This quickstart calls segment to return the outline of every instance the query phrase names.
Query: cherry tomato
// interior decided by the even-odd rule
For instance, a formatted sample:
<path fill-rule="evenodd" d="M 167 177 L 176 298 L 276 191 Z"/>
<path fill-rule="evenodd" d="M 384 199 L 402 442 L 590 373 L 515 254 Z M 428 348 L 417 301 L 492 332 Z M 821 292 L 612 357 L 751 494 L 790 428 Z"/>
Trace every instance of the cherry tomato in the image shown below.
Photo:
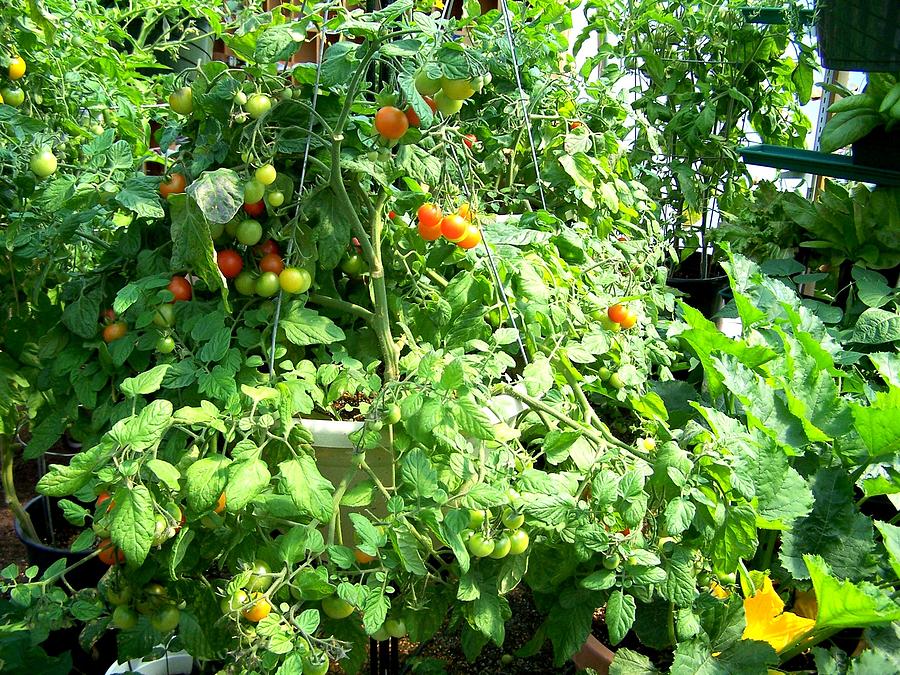
<path fill-rule="evenodd" d="M 183 115 L 190 115 L 193 110 L 193 96 L 191 87 L 181 87 L 173 92 L 168 99 L 169 104 L 172 110 L 178 114 Z"/>
<path fill-rule="evenodd" d="M 98 545 L 100 552 L 97 557 L 104 563 L 111 566 L 117 563 L 120 564 L 125 564 L 125 555 L 121 550 L 113 546 L 111 540 L 107 538 L 101 541 Z"/>
<path fill-rule="evenodd" d="M 243 267 L 243 260 L 240 254 L 236 251 L 232 249 L 225 249 L 217 252 L 216 259 L 217 264 L 220 271 L 225 278 L 230 279 L 237 277 L 240 273 Z"/>
<path fill-rule="evenodd" d="M 173 294 L 174 298 L 173 302 L 190 300 L 192 297 L 192 286 L 184 276 L 174 275 L 166 288 Z"/>
<path fill-rule="evenodd" d="M 493 549 L 490 555 L 491 558 L 496 559 L 500 559 L 504 558 L 509 554 L 511 546 L 510 537 L 506 534 L 502 534 L 495 539 Z"/>
<path fill-rule="evenodd" d="M 229 596 L 222 599 L 220 603 L 220 608 L 222 612 L 226 614 L 239 611 L 250 602 L 250 596 L 242 589 L 238 589 Z"/>
<path fill-rule="evenodd" d="M 471 223 L 473 219 L 473 210 L 469 203 L 463 203 L 457 211 L 457 214 L 463 218 Z"/>
<path fill-rule="evenodd" d="M 285 292 L 292 294 L 297 294 L 306 292 L 310 287 L 312 282 L 312 278 L 310 274 L 306 269 L 289 267 L 284 269 L 279 276 L 278 280 L 281 287 Z"/>
<path fill-rule="evenodd" d="M 132 609 L 123 604 L 116 607 L 112 615 L 111 622 L 113 626 L 121 630 L 128 630 L 136 626 L 138 619 L 137 613 Z"/>
<path fill-rule="evenodd" d="M 150 617 L 150 622 L 153 628 L 160 633 L 167 634 L 174 630 L 178 625 L 180 621 L 180 610 L 174 605 L 166 605 Z"/>
<path fill-rule="evenodd" d="M 53 153 L 48 148 L 44 148 L 30 158 L 30 169 L 38 177 L 43 178 L 51 175 L 56 172 L 58 164 L 57 159 Z"/>
<path fill-rule="evenodd" d="M 477 531 L 467 542 L 467 548 L 472 555 L 483 558 L 492 554 L 494 550 L 494 540 Z"/>
<path fill-rule="evenodd" d="M 96 505 L 98 508 L 108 501 L 110 503 L 107 505 L 106 512 L 109 512 L 115 505 L 114 500 L 111 500 L 111 496 L 109 492 L 103 490 L 98 496 L 96 501 Z"/>
<path fill-rule="evenodd" d="M 255 290 L 256 294 L 262 297 L 271 297 L 278 293 L 280 287 L 278 275 L 271 272 L 264 272 L 256 281 Z"/>
<path fill-rule="evenodd" d="M 469 225 L 465 237 L 457 243 L 459 247 L 468 250 L 474 248 L 480 244 L 482 240 L 482 236 L 480 231 L 476 226 Z"/>
<path fill-rule="evenodd" d="M 441 88 L 441 79 L 439 78 L 435 79 L 428 76 L 424 70 L 420 70 L 415 77 L 415 86 L 419 94 L 423 96 L 431 96 L 439 92 Z"/>
<path fill-rule="evenodd" d="M 173 305 L 167 303 L 159 306 L 156 310 L 153 317 L 153 323 L 160 328 L 167 328 L 173 326 L 175 321 Z"/>
<path fill-rule="evenodd" d="M 105 326 L 102 332 L 103 339 L 106 343 L 110 343 L 123 337 L 127 334 L 127 323 L 119 321 Z"/>
<path fill-rule="evenodd" d="M 263 256 L 274 253 L 280 255 L 280 249 L 277 243 L 273 239 L 268 239 L 254 247 L 254 250 L 257 255 Z"/>
<path fill-rule="evenodd" d="M 17 80 L 24 76 L 26 69 L 26 62 L 20 56 L 16 55 L 11 58 L 8 70 L 8 75 L 11 80 Z"/>
<path fill-rule="evenodd" d="M 271 567 L 263 560 L 258 559 L 254 561 L 252 568 L 252 575 L 246 585 L 247 591 L 265 591 L 270 587 L 273 581 L 271 574 Z"/>
<path fill-rule="evenodd" d="M 384 627 L 386 631 L 391 637 L 400 638 L 404 637 L 407 633 L 407 629 L 404 622 L 400 619 L 387 619 L 384 624 Z"/>
<path fill-rule="evenodd" d="M 243 221 L 237 226 L 236 237 L 239 242 L 247 246 L 252 246 L 258 243 L 262 237 L 262 227 L 260 223 L 253 219 L 248 219 Z"/>
<path fill-rule="evenodd" d="M 349 603 L 336 595 L 332 595 L 322 600 L 322 609 L 327 616 L 334 619 L 343 619 L 351 615 L 354 610 L 353 606 Z"/>
<path fill-rule="evenodd" d="M 322 651 L 316 650 L 307 655 L 302 658 L 303 668 L 303 675 L 326 675 L 330 667 L 330 662 L 326 654 Z"/>
<path fill-rule="evenodd" d="M 409 126 L 419 128 L 421 121 L 418 115 L 415 111 L 412 106 L 411 106 L 406 109 L 405 114 Z"/>
<path fill-rule="evenodd" d="M 443 218 L 442 210 L 433 203 L 424 203 L 417 211 L 417 215 L 420 225 L 428 229 L 432 229 L 439 226 Z"/>
<path fill-rule="evenodd" d="M 525 518 L 523 514 L 515 512 L 511 509 L 507 508 L 503 511 L 501 519 L 504 526 L 511 530 L 515 530 L 521 527 L 524 523 Z"/>
<path fill-rule="evenodd" d="M 357 253 L 354 253 L 345 255 L 340 264 L 341 270 L 350 277 L 357 277 L 367 271 L 367 264 L 361 255 Z"/>
<path fill-rule="evenodd" d="M 278 275 L 284 270 L 284 263 L 281 257 L 278 253 L 269 253 L 262 258 L 259 264 L 260 270 L 264 272 L 272 272 Z"/>
<path fill-rule="evenodd" d="M 392 210 L 388 212 L 388 217 L 390 220 L 394 220 L 396 217 L 396 213 Z"/>
<path fill-rule="evenodd" d="M 105 592 L 108 600 L 111 604 L 116 606 L 128 604 L 130 602 L 132 595 L 131 587 L 120 583 L 116 583 L 107 587 Z"/>
<path fill-rule="evenodd" d="M 463 142 L 466 147 L 470 149 L 476 144 L 478 140 L 476 136 L 472 134 L 466 134 L 463 138 Z"/>
<path fill-rule="evenodd" d="M 170 195 L 183 193 L 185 191 L 186 183 L 184 175 L 180 173 L 172 173 L 168 181 L 160 184 L 159 190 L 163 199 L 167 199 Z"/>
<path fill-rule="evenodd" d="M 417 226 L 418 234 L 426 241 L 434 241 L 440 238 L 441 234 L 441 228 L 440 224 L 432 227 L 427 227 L 420 221 Z"/>
<path fill-rule="evenodd" d="M 268 196 L 268 203 L 273 207 L 279 207 L 284 204 L 285 198 L 283 192 L 275 190 L 269 193 Z"/>
<path fill-rule="evenodd" d="M 441 79 L 441 86 L 443 94 L 449 98 L 455 100 L 464 100 L 469 98 L 475 93 L 475 89 L 472 85 L 472 81 L 465 79 L 450 79 L 445 77 Z"/>
<path fill-rule="evenodd" d="M 483 510 L 469 510 L 469 529 L 476 530 L 480 528 L 484 522 L 487 514 L 487 512 Z"/>
<path fill-rule="evenodd" d="M 256 180 L 265 185 L 271 185 L 277 179 L 277 172 L 275 168 L 272 164 L 266 164 L 257 168 L 254 175 Z"/>
<path fill-rule="evenodd" d="M 618 568 L 621 563 L 621 557 L 616 553 L 611 553 L 603 557 L 602 563 L 604 568 L 608 570 L 614 570 Z"/>
<path fill-rule="evenodd" d="M 423 96 L 423 99 L 432 111 L 435 114 L 438 110 L 437 106 L 434 100 L 428 96 Z"/>
<path fill-rule="evenodd" d="M 257 179 L 253 178 L 246 183 L 244 187 L 244 199 L 245 203 L 255 204 L 263 199 L 265 192 L 265 185 Z"/>
<path fill-rule="evenodd" d="M 19 87 L 13 86 L 0 89 L 0 96 L 5 104 L 15 108 L 19 107 L 24 103 L 25 95 L 23 90 Z"/>
<path fill-rule="evenodd" d="M 218 499 L 216 505 L 213 510 L 215 514 L 221 514 L 225 510 L 226 506 L 226 495 L 224 491 Z"/>
<path fill-rule="evenodd" d="M 624 383 L 620 375 L 616 372 L 611 374 L 608 383 L 613 389 L 619 390 L 624 387 Z"/>
<path fill-rule="evenodd" d="M 458 113 L 461 109 L 463 105 L 463 101 L 454 99 L 450 97 L 442 91 L 440 91 L 434 96 L 434 100 L 437 107 L 441 114 L 447 116 Z"/>
<path fill-rule="evenodd" d="M 469 224 L 463 217 L 457 214 L 451 214 L 444 217 L 441 222 L 441 234 L 450 241 L 456 243 L 465 239 L 468 231 Z"/>
<path fill-rule="evenodd" d="M 621 324 L 627 315 L 628 311 L 627 307 L 618 303 L 608 307 L 607 314 L 608 318 L 613 322 Z"/>
<path fill-rule="evenodd" d="M 261 199 L 260 201 L 253 203 L 247 203 L 245 202 L 243 207 L 246 214 L 252 218 L 257 218 L 265 214 L 265 201 Z"/>
<path fill-rule="evenodd" d="M 239 294 L 246 296 L 254 295 L 256 290 L 256 276 L 251 272 L 247 271 L 243 271 L 235 278 L 235 287 Z"/>
<path fill-rule="evenodd" d="M 572 131 L 582 126 L 582 122 L 578 121 L 574 121 L 570 122 L 569 127 Z"/>
<path fill-rule="evenodd" d="M 626 314 L 623 318 L 619 323 L 622 329 L 630 329 L 636 324 L 637 320 L 637 314 L 631 310 L 627 308 Z"/>
<path fill-rule="evenodd" d="M 245 108 L 249 115 L 254 119 L 258 119 L 267 113 L 271 109 L 272 103 L 270 98 L 264 94 L 256 93 L 250 96 L 246 104 Z"/>
<path fill-rule="evenodd" d="M 175 340 L 169 336 L 162 336 L 157 341 L 155 347 L 157 352 L 164 354 L 168 354 L 175 350 Z"/>
<path fill-rule="evenodd" d="M 158 602 L 167 598 L 168 594 L 166 587 L 159 583 L 155 582 L 152 582 L 145 585 L 143 589 L 143 593 L 154 601 Z"/>
<path fill-rule="evenodd" d="M 234 94 L 232 101 L 237 105 L 242 106 L 246 104 L 248 100 L 246 93 L 240 90 Z"/>
<path fill-rule="evenodd" d="M 402 137 L 407 131 L 409 127 L 409 122 L 404 112 L 393 106 L 384 106 L 377 111 L 374 121 L 374 125 L 377 132 L 384 138 L 391 140 L 396 140 Z"/>
<path fill-rule="evenodd" d="M 402 414 L 400 406 L 396 404 L 391 404 L 385 411 L 383 418 L 384 423 L 388 425 L 394 425 L 400 421 Z"/>
<path fill-rule="evenodd" d="M 371 555 L 362 551 L 358 548 L 354 548 L 354 556 L 358 564 L 363 565 L 368 564 L 372 562 L 376 559 L 376 556 Z"/>
<path fill-rule="evenodd" d="M 390 636 L 384 626 L 381 626 L 376 632 L 371 635 L 371 638 L 377 642 L 381 642 L 390 639 Z"/>
<path fill-rule="evenodd" d="M 509 534 L 510 546 L 509 555 L 521 555 L 528 547 L 530 542 L 529 535 L 524 530 L 518 529 Z"/>

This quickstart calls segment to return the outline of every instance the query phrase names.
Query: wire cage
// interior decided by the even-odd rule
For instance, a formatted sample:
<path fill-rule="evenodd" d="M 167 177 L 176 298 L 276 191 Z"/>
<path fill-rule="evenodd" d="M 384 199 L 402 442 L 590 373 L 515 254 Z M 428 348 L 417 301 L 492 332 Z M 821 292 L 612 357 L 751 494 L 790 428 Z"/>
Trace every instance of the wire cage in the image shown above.
<path fill-rule="evenodd" d="M 819 0 L 816 7 L 817 29 L 820 55 L 824 66 L 832 70 L 880 72 L 900 71 L 900 0 Z"/>

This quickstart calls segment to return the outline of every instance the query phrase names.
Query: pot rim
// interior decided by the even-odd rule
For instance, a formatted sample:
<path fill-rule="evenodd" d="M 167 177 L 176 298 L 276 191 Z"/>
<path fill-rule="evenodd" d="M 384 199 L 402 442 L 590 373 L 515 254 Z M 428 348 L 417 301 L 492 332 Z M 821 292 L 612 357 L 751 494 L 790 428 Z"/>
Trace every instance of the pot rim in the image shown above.
<path fill-rule="evenodd" d="M 94 547 L 89 548 L 81 551 L 74 551 L 48 545 L 41 542 L 36 542 L 28 538 L 25 534 L 18 519 L 14 519 L 14 529 L 17 536 L 22 543 L 27 547 L 31 547 L 44 552 L 55 554 L 61 557 L 67 557 L 72 556 L 85 557 L 93 553 Z M 26 501 L 23 507 L 31 516 L 30 507 L 42 500 L 49 500 L 50 497 L 43 495 L 38 495 Z"/>

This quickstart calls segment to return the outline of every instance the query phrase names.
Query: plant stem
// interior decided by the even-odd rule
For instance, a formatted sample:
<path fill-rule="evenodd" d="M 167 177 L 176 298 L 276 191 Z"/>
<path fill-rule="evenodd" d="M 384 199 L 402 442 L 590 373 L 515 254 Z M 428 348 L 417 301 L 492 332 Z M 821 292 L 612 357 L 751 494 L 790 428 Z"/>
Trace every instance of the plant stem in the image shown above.
<path fill-rule="evenodd" d="M 0 435 L 0 468 L 2 468 L 2 484 L 7 503 L 29 539 L 36 543 L 40 543 L 40 539 L 37 534 L 29 515 L 23 507 L 17 495 L 14 482 L 14 474 L 13 470 L 14 456 L 13 447 L 7 435 Z"/>
<path fill-rule="evenodd" d="M 370 311 L 360 306 L 341 299 L 319 294 L 311 294 L 307 297 L 309 302 L 320 306 L 327 307 L 353 314 L 367 321 L 371 322 L 375 315 Z"/>

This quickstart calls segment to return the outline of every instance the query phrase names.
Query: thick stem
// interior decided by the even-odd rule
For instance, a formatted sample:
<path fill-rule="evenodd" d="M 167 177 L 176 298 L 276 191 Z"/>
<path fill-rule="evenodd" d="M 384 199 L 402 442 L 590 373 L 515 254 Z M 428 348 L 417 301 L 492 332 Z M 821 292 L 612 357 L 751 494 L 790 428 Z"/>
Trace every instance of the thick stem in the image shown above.
<path fill-rule="evenodd" d="M 367 321 L 373 321 L 374 315 L 372 312 L 358 305 L 343 300 L 320 294 L 309 294 L 308 301 L 313 304 L 338 310 L 357 316 Z"/>
<path fill-rule="evenodd" d="M 8 436 L 0 434 L 0 465 L 2 465 L 2 484 L 8 505 L 21 525 L 26 536 L 36 543 L 40 543 L 40 539 L 28 514 L 23 507 L 17 495 L 14 483 L 14 475 L 13 471 L 14 453 Z"/>

